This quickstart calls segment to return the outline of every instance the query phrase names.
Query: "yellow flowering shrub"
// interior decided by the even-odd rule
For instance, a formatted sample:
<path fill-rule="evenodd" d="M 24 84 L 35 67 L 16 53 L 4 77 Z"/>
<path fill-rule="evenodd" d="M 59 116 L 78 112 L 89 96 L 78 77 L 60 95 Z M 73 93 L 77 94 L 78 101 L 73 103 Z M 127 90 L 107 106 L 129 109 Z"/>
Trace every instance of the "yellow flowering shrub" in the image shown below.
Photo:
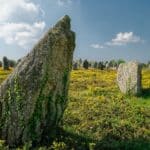
<path fill-rule="evenodd" d="M 49 148 L 38 148 L 41 149 L 91 149 L 95 150 L 104 149 L 143 149 L 147 150 L 150 149 L 150 143 L 149 145 L 150 137 L 150 70 L 143 70 L 142 75 L 142 79 L 143 93 L 140 97 L 132 96 L 127 96 L 122 94 L 119 89 L 116 82 L 116 71 L 112 70 L 104 71 L 91 69 L 86 70 L 76 70 L 71 72 L 70 86 L 69 91 L 69 97 L 68 106 L 64 114 L 63 119 L 61 124 L 63 129 L 66 133 L 61 133 Z M 0 67 L 0 83 L 9 75 L 12 70 L 7 71 L 3 71 Z M 0 142 L 0 148 L 3 147 L 3 142 Z"/>

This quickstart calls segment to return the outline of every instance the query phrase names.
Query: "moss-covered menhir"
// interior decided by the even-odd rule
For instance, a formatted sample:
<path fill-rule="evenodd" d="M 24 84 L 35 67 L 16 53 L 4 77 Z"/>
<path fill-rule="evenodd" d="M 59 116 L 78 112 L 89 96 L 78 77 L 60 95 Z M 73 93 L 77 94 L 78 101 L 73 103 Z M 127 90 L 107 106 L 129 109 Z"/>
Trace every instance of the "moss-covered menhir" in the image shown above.
<path fill-rule="evenodd" d="M 9 77 L 1 84 L 0 89 L 0 139 L 6 140 L 6 141 L 10 146 L 14 147 L 19 144 L 27 143 L 31 141 L 35 142 L 39 142 L 44 139 L 47 139 L 48 135 L 54 136 L 55 129 L 59 124 L 66 106 L 68 93 L 69 77 L 72 64 L 73 53 L 75 46 L 75 37 L 74 32 L 71 31 L 70 27 L 70 20 L 69 16 L 64 16 L 53 28 L 48 31 L 42 39 L 38 42 L 30 53 L 22 59 Z"/>

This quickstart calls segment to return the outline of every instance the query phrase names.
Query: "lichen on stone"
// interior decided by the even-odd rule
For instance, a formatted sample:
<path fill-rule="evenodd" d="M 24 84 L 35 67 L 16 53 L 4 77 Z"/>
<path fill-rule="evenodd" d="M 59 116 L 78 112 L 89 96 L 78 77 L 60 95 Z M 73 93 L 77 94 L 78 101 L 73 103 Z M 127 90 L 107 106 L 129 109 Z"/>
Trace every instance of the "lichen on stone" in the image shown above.
<path fill-rule="evenodd" d="M 70 18 L 66 15 L 52 28 L 46 33 L 40 41 L 36 44 L 31 52 L 21 60 L 11 75 L 1 84 L 0 89 L 0 139 L 6 140 L 9 145 L 12 146 L 19 144 L 23 144 L 30 141 L 39 142 L 44 138 L 46 138 L 54 133 L 54 129 L 58 126 L 61 119 L 67 103 L 69 80 L 70 73 L 72 66 L 73 53 L 75 46 L 75 33 L 71 31 Z"/>
<path fill-rule="evenodd" d="M 121 64 L 120 64 L 118 69 L 117 76 L 117 82 L 120 89 L 122 93 L 129 95 L 137 95 L 141 94 L 142 87 L 141 86 L 141 67 L 140 63 L 139 63 L 136 61 L 132 61 L 127 63 Z"/>

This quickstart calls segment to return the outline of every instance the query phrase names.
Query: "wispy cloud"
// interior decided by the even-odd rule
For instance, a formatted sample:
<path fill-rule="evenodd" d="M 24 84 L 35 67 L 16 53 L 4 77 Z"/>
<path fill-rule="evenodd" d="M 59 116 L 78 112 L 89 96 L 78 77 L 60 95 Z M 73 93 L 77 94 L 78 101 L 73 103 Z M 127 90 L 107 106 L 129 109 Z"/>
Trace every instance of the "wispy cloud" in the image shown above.
<path fill-rule="evenodd" d="M 91 44 L 90 46 L 93 48 L 97 49 L 101 49 L 106 48 L 102 45 L 98 44 Z"/>
<path fill-rule="evenodd" d="M 64 6 L 72 3 L 72 0 L 57 0 L 57 4 L 60 6 Z"/>
<path fill-rule="evenodd" d="M 114 45 L 114 46 L 118 46 L 125 45 L 131 43 L 138 43 L 142 41 L 140 37 L 133 34 L 135 33 L 131 32 L 123 32 L 125 33 L 121 32 L 117 34 L 115 38 L 114 38 L 109 42 L 104 43 L 109 46 Z"/>
<path fill-rule="evenodd" d="M 0 18 L 0 28 L 1 30 L 0 35 L 0 39 L 2 39 L 4 40 L 6 44 L 12 44 L 17 45 L 21 47 L 25 48 L 31 45 L 37 41 L 37 38 L 39 38 L 43 31 L 46 25 L 44 21 L 41 21 L 37 22 L 37 18 L 38 18 L 41 16 L 43 16 L 44 12 L 40 7 L 40 6 L 34 3 L 30 0 L 0 0 L 0 11 L 1 9 Z"/>
<path fill-rule="evenodd" d="M 139 43 L 145 41 L 141 39 L 140 36 L 134 35 L 134 33 L 132 32 L 121 32 L 117 34 L 116 33 L 115 39 L 114 37 L 111 41 L 105 42 L 105 43 L 101 45 L 102 44 L 92 44 L 90 45 L 91 47 L 96 49 L 105 48 L 112 46 L 121 46 L 133 43 Z"/>

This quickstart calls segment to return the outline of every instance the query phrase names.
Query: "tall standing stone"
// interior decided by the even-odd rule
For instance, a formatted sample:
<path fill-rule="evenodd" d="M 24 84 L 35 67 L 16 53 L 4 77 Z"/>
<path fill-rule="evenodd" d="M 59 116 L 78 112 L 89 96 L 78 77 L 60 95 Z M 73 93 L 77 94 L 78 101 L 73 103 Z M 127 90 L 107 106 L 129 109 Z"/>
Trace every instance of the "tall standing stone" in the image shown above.
<path fill-rule="evenodd" d="M 53 133 L 54 128 L 58 126 L 60 120 L 66 107 L 67 100 L 69 79 L 70 71 L 72 67 L 72 63 L 73 53 L 75 46 L 75 34 L 70 29 L 70 20 L 69 16 L 64 16 L 53 28 L 49 30 L 43 38 L 38 42 L 30 53 L 25 57 L 19 63 L 11 75 L 1 84 L 0 89 L 0 139 L 4 139 L 10 146 L 31 141 L 39 142 L 42 138 L 46 138 Z"/>
<path fill-rule="evenodd" d="M 141 67 L 139 63 L 135 61 L 131 61 L 131 62 L 120 64 L 118 69 L 117 78 L 118 85 L 122 93 L 126 94 L 137 95 L 141 93 L 141 88 L 142 90 L 141 83 Z"/>

